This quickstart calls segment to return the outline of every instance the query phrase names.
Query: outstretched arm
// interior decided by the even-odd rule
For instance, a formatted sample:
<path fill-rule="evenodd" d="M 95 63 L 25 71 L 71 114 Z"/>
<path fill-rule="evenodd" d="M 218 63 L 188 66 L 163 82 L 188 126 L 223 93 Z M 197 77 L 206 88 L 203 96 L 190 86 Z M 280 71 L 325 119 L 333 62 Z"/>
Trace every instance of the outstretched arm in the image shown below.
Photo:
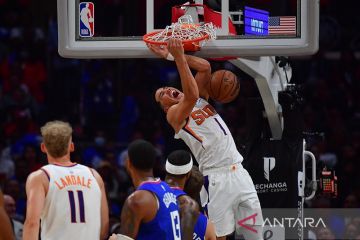
<path fill-rule="evenodd" d="M 169 39 L 167 47 L 156 46 L 148 44 L 149 49 L 159 56 L 164 56 L 169 53 L 174 57 L 177 68 L 181 79 L 181 83 L 184 96 L 180 101 L 180 102 L 170 107 L 167 112 L 167 120 L 171 126 L 172 126 L 176 133 L 180 131 L 180 130 L 184 125 L 199 97 L 199 90 L 196 82 L 189 67 L 188 63 L 184 54 L 184 49 L 181 40 L 177 39 Z"/>
<path fill-rule="evenodd" d="M 211 77 L 211 67 L 210 63 L 206 60 L 202 58 L 190 55 L 185 55 L 188 64 L 190 68 L 196 70 L 197 72 L 195 76 L 195 79 L 198 86 L 200 96 L 207 100 L 209 98 L 208 87 Z"/>
<path fill-rule="evenodd" d="M 204 98 L 207 99 L 209 98 L 208 89 L 208 85 L 211 78 L 211 67 L 210 63 L 206 60 L 202 58 L 191 55 L 186 54 L 184 55 L 189 67 L 197 72 L 195 76 L 195 80 L 197 84 L 199 91 L 199 95 Z M 174 57 L 170 53 L 167 47 L 168 46 L 152 45 L 148 44 L 149 49 L 158 56 L 165 59 L 171 59 Z"/>
<path fill-rule="evenodd" d="M 174 129 L 176 133 L 183 127 L 187 119 L 191 113 L 199 97 L 199 90 L 196 82 L 193 76 L 185 57 L 184 53 L 184 49 L 181 40 L 177 39 L 170 39 L 168 43 L 168 49 L 170 53 L 174 56 L 176 65 L 180 76 L 182 88 L 184 96 L 179 103 L 174 105 L 169 108 L 167 115 L 167 119 L 168 121 Z"/>
<path fill-rule="evenodd" d="M 181 229 L 183 239 L 192 239 L 195 225 L 196 224 L 199 213 L 199 211 L 197 203 L 191 198 L 189 196 L 183 195 L 178 198 L 179 205 L 180 209 Z"/>

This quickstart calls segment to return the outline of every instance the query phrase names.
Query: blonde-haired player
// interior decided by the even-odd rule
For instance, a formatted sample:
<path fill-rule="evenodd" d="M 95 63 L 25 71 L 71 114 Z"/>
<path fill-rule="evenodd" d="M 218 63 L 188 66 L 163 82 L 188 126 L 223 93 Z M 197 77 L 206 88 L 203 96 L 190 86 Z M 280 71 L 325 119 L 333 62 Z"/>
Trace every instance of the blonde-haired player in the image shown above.
<path fill-rule="evenodd" d="M 41 239 L 62 239 L 95 240 L 104 239 L 107 234 L 109 221 L 108 216 L 108 209 L 103 180 L 96 171 L 85 166 L 70 161 L 70 153 L 74 151 L 74 145 L 72 141 L 72 128 L 68 123 L 60 121 L 53 121 L 45 124 L 41 129 L 43 140 L 41 144 L 41 149 L 47 156 L 49 164 L 30 174 L 26 182 L 27 204 L 27 209 L 23 235 L 25 240 L 29 240 L 38 239 L 39 234 L 40 220 L 41 218 Z"/>

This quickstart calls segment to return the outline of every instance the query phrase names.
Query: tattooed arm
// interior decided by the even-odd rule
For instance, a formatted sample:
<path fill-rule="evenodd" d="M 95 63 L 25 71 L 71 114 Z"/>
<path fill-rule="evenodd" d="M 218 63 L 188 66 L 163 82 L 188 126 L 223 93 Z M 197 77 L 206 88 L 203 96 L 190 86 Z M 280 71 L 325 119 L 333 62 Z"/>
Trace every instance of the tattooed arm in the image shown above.
<path fill-rule="evenodd" d="M 124 204 L 121 215 L 121 226 L 120 233 L 127 236 L 135 239 L 138 233 L 139 229 L 142 222 L 148 222 L 152 220 L 156 215 L 158 208 L 156 200 L 153 194 L 147 191 L 140 190 L 136 191 L 128 197 Z"/>
<path fill-rule="evenodd" d="M 189 196 L 183 195 L 178 198 L 179 205 L 180 211 L 181 226 L 182 238 L 185 239 L 192 239 L 195 225 L 196 224 L 199 213 L 199 211 L 198 204 L 191 198 Z"/>

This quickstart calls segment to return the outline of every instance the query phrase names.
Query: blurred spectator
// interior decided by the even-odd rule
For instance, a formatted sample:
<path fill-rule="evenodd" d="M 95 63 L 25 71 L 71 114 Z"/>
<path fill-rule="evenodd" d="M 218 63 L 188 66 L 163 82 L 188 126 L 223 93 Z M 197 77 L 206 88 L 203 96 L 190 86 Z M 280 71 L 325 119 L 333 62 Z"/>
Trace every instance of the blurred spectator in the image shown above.
<path fill-rule="evenodd" d="M 128 157 L 128 153 L 127 149 L 123 149 L 125 150 L 121 151 L 118 157 L 117 163 L 119 167 L 124 168 L 125 168 L 125 164 L 126 160 Z"/>
<path fill-rule="evenodd" d="M 354 195 L 353 194 L 349 194 L 345 199 L 343 204 L 343 208 L 359 208 L 359 202 L 358 198 Z"/>
<path fill-rule="evenodd" d="M 99 165 L 96 169 L 99 173 L 102 178 L 103 178 L 107 194 L 109 201 L 109 208 L 111 213 L 115 215 L 119 216 L 121 208 L 120 208 L 128 195 L 128 190 L 131 184 L 129 178 L 123 178 L 124 176 L 119 174 L 118 168 L 107 161 L 101 161 Z"/>
<path fill-rule="evenodd" d="M 118 141 L 121 142 L 129 142 L 131 134 L 134 130 L 135 124 L 138 119 L 139 115 L 139 112 L 136 100 L 133 96 L 126 96 L 123 101 L 121 113 L 120 111 L 120 120 L 118 134 Z"/>
<path fill-rule="evenodd" d="M 93 140 L 93 144 L 90 145 L 84 148 L 82 156 L 84 164 L 97 168 L 101 162 L 104 158 L 104 150 L 105 145 L 107 142 L 107 138 L 104 131 L 97 129 L 99 130 L 95 130 L 95 134 Z"/>
<path fill-rule="evenodd" d="M 6 211 L 12 222 L 13 228 L 15 234 L 16 240 L 22 240 L 23 228 L 23 223 L 17 220 L 16 219 L 16 204 L 14 199 L 9 195 L 4 195 L 4 206 Z"/>
<path fill-rule="evenodd" d="M 4 189 L 3 193 L 10 196 L 15 200 L 16 204 L 16 213 L 14 217 L 16 219 L 22 222 L 23 222 L 25 214 L 26 201 L 25 196 L 25 188 L 24 186 L 20 186 L 19 182 L 16 180 L 9 180 L 5 182 Z"/>
<path fill-rule="evenodd" d="M 316 236 L 317 238 L 315 239 L 320 240 L 324 239 L 329 240 L 334 240 L 336 239 L 333 233 L 330 228 L 322 227 L 316 230 Z"/>
<path fill-rule="evenodd" d="M 345 231 L 343 238 L 344 239 L 354 239 L 360 234 L 360 230 L 355 224 L 351 223 L 347 225 Z"/>
<path fill-rule="evenodd" d="M 26 162 L 29 167 L 30 171 L 35 171 L 39 169 L 44 165 L 46 165 L 46 162 L 41 160 L 39 153 L 39 148 L 35 147 L 31 145 L 27 145 L 24 150 L 22 158 L 23 158 L 24 162 Z"/>
<path fill-rule="evenodd" d="M 2 176 L 8 179 L 9 179 L 14 176 L 15 170 L 15 165 L 12 159 L 11 155 L 11 151 L 10 147 L 6 147 L 5 143 L 1 141 L 0 142 L 0 183 L 2 182 L 1 180 Z"/>
<path fill-rule="evenodd" d="M 47 79 L 47 75 L 45 65 L 43 61 L 41 61 L 40 56 L 41 52 L 37 49 L 33 49 L 29 54 L 28 58 L 24 62 L 22 68 L 23 68 L 22 81 L 28 88 L 30 93 L 35 99 L 38 103 L 43 104 L 45 99 L 44 85 Z"/>

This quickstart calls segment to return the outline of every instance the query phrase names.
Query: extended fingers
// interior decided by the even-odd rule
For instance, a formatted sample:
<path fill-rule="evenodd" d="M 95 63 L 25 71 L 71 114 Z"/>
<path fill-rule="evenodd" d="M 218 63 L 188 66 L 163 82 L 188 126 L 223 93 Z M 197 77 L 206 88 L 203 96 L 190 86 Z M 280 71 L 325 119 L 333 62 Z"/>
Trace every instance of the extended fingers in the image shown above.
<path fill-rule="evenodd" d="M 175 43 L 177 47 L 182 47 L 182 41 L 179 39 L 175 39 Z"/>
<path fill-rule="evenodd" d="M 149 49 L 153 52 L 155 52 L 154 47 L 154 45 L 148 43 L 146 44 Z"/>
<path fill-rule="evenodd" d="M 168 42 L 168 48 L 181 47 L 183 46 L 182 41 L 181 39 L 171 38 L 170 38 Z"/>

